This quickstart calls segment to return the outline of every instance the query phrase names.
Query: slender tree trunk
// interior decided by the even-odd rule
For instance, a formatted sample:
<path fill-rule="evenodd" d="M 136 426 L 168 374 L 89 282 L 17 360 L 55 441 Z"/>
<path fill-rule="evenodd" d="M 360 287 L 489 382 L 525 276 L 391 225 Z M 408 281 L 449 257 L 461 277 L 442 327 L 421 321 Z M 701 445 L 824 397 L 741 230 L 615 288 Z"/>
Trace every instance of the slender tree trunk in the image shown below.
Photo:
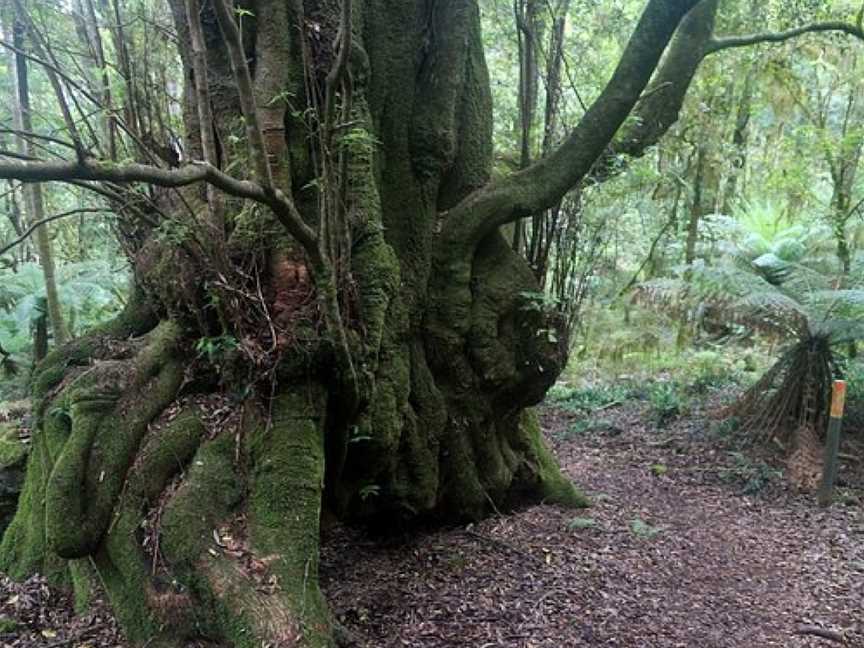
<path fill-rule="evenodd" d="M 747 159 L 748 129 L 751 116 L 753 95 L 756 75 L 758 67 L 755 62 L 749 65 L 744 81 L 738 104 L 732 140 L 734 154 L 729 174 L 727 178 L 723 198 L 723 213 L 731 214 L 738 199 L 739 179 L 745 172 Z"/>
<path fill-rule="evenodd" d="M 46 223 L 38 227 L 35 231 L 40 264 L 42 268 L 45 284 L 47 309 L 55 344 L 59 346 L 65 343 L 69 337 L 62 311 L 56 283 L 54 258 L 50 236 L 49 227 Z M 24 40 L 25 29 L 23 23 L 16 20 L 13 25 L 13 42 L 18 51 L 14 57 L 16 88 L 16 100 L 14 104 L 15 120 L 19 129 L 28 132 L 33 132 L 29 92 L 27 59 L 23 53 L 26 47 Z M 45 218 L 44 206 L 41 185 L 37 183 L 25 184 L 25 195 L 30 222 L 37 223 Z M 23 138 L 23 153 L 33 158 L 37 155 L 29 140 Z"/>
<path fill-rule="evenodd" d="M 519 65 L 519 83 L 517 96 L 519 109 L 520 139 L 520 168 L 526 168 L 531 164 L 535 122 L 540 78 L 539 71 L 539 44 L 543 36 L 542 32 L 543 22 L 541 18 L 541 3 L 536 0 L 515 0 L 514 5 L 514 16 L 516 25 Z M 513 250 L 521 254 L 526 243 L 526 225 L 524 220 L 520 220 L 514 225 Z"/>

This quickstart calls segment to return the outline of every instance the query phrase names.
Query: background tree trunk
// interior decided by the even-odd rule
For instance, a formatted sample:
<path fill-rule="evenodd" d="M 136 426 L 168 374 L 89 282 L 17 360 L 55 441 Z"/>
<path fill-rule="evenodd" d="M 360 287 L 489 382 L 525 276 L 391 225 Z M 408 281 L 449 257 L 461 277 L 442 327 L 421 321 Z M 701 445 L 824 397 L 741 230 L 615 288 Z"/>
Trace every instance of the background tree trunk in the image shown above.
<path fill-rule="evenodd" d="M 39 261 L 42 268 L 45 283 L 47 312 L 56 345 L 63 345 L 69 337 L 62 311 L 56 283 L 54 257 L 49 231 L 49 226 L 45 224 L 38 227 L 35 232 Z M 29 91 L 28 66 L 25 51 L 25 28 L 23 22 L 16 18 L 13 23 L 13 43 L 17 50 L 14 59 L 16 97 L 13 111 L 17 129 L 29 133 L 33 131 Z M 45 218 L 45 213 L 41 186 L 36 182 L 24 186 L 27 217 L 33 223 L 41 222 Z M 35 158 L 35 153 L 31 140 L 22 137 L 22 153 Z"/>

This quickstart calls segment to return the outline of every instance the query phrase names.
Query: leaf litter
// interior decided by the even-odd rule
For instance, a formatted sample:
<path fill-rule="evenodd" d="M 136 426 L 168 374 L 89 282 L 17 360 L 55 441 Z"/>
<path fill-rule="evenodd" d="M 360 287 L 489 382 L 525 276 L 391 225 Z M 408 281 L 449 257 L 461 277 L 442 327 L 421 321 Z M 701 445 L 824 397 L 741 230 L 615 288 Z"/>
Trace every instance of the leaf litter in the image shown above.
<path fill-rule="evenodd" d="M 864 516 L 861 505 L 864 487 L 861 462 L 844 463 L 839 500 L 830 510 L 816 507 L 813 496 L 786 485 L 772 453 L 741 447 L 735 438 L 713 434 L 704 412 L 697 411 L 658 431 L 642 404 L 629 402 L 604 410 L 600 424 L 579 425 L 579 415 L 548 407 L 541 414 L 546 434 L 566 473 L 592 496 L 593 508 L 576 512 L 542 504 L 471 525 L 383 539 L 342 525 L 328 531 L 322 546 L 321 579 L 345 645 L 360 648 L 432 647 L 517 648 L 608 646 L 640 648 L 734 648 L 846 646 L 864 648 Z M 20 584 L 0 577 L 0 645 L 12 648 L 100 648 L 127 645 L 105 603 L 100 600 L 86 615 L 75 615 L 70 596 L 52 589 L 37 575 Z M 222 528 L 216 532 L 225 546 L 232 537 Z"/>

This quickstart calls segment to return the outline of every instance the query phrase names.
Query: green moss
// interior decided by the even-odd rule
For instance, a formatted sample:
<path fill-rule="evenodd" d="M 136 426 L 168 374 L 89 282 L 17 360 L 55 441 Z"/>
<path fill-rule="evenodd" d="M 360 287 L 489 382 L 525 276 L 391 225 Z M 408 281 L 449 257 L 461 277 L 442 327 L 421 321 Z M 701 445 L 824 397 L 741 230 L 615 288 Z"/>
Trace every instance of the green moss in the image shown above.
<path fill-rule="evenodd" d="M 46 532 L 51 549 L 63 558 L 80 558 L 93 553 L 107 530 L 114 508 L 139 444 L 149 424 L 173 399 L 182 380 L 182 366 L 172 358 L 178 331 L 172 324 L 159 326 L 148 338 L 148 344 L 133 361 L 104 361 L 78 376 L 66 390 L 71 432 L 51 470 L 46 493 Z"/>
<path fill-rule="evenodd" d="M 489 180 L 492 163 L 492 101 L 489 78 L 479 26 L 478 5 L 472 5 L 466 39 L 468 47 L 463 87 L 457 109 L 458 113 L 457 153 L 453 164 L 443 179 L 438 201 L 439 210 L 448 210 L 465 197 L 467 193 L 484 185 Z"/>
<path fill-rule="evenodd" d="M 70 367 L 81 366 L 86 366 L 94 356 L 98 345 L 98 335 L 92 335 L 84 338 L 77 339 L 66 345 L 52 350 L 40 364 L 36 367 L 31 385 L 31 391 L 33 403 L 33 409 L 39 426 L 52 391 L 65 377 Z"/>
<path fill-rule="evenodd" d="M 148 605 L 148 581 L 151 565 L 145 561 L 135 537 L 135 531 L 140 522 L 140 517 L 124 516 L 118 519 L 112 532 L 106 539 L 105 546 L 92 557 L 99 575 L 100 581 L 104 586 L 113 611 L 129 640 L 138 644 L 150 643 L 153 638 L 159 636 L 161 620 Z"/>
<path fill-rule="evenodd" d="M 145 439 L 130 474 L 102 550 L 95 557 L 101 579 L 104 583 L 113 609 L 120 620 L 127 635 L 136 642 L 165 642 L 166 638 L 159 629 L 165 626 L 165 609 L 153 603 L 160 600 L 151 580 L 152 564 L 143 554 L 139 535 L 142 512 L 154 506 L 173 476 L 185 468 L 198 447 L 205 429 L 196 410 L 183 410 L 171 421 L 157 426 Z M 177 642 L 184 634 L 194 634 L 194 619 L 189 619 L 180 606 L 175 605 L 168 616 L 172 627 L 164 631 L 175 634 Z M 177 585 L 170 583 L 162 587 L 167 587 L 170 596 L 184 590 Z"/>
<path fill-rule="evenodd" d="M 0 570 L 13 578 L 23 579 L 36 572 L 44 575 L 53 585 L 69 585 L 69 575 L 64 562 L 48 550 L 44 525 L 45 489 L 48 472 L 51 466 L 45 438 L 37 434 L 33 438 L 31 451 L 27 461 L 26 476 L 15 516 L 3 536 L 0 546 Z"/>
<path fill-rule="evenodd" d="M 311 646 L 327 646 L 330 641 L 330 621 L 325 601 L 318 587 L 319 530 L 324 474 L 324 442 L 323 417 L 326 410 L 326 392 L 322 386 L 310 382 L 279 395 L 274 402 L 271 425 L 258 428 L 248 438 L 248 455 L 250 463 L 248 513 L 250 540 L 257 555 L 278 557 L 271 565 L 302 627 L 306 642 Z"/>
<path fill-rule="evenodd" d="M 482 468 L 476 463 L 470 440 L 470 430 L 466 429 L 467 421 L 450 420 L 442 444 L 444 456 L 443 460 L 441 494 L 441 513 L 450 518 L 476 520 L 482 518 L 489 509 L 487 494 L 477 471 Z"/>
<path fill-rule="evenodd" d="M 437 452 L 438 446 L 437 442 L 430 443 L 429 431 L 420 427 L 420 423 L 412 409 L 406 408 L 403 417 L 399 452 L 400 460 L 397 465 L 388 497 L 396 500 L 391 505 L 415 514 L 432 509 L 435 504 L 438 492 L 439 468 Z"/>
<path fill-rule="evenodd" d="M 187 470 L 185 478 L 176 492 L 164 509 L 161 519 L 161 549 L 169 565 L 181 572 L 193 572 L 195 563 L 213 540 L 212 531 L 240 502 L 242 493 L 234 467 L 235 442 L 232 435 L 225 434 L 202 445 L 196 453 Z"/>
<path fill-rule="evenodd" d="M 17 465 L 23 463 L 26 458 L 28 451 L 28 447 L 17 438 L 17 430 L 12 426 L 4 423 L 0 423 L 0 468 L 9 468 Z"/>
<path fill-rule="evenodd" d="M 72 585 L 74 609 L 79 614 L 85 613 L 89 607 L 92 601 L 98 585 L 98 578 L 96 573 L 88 559 L 77 560 L 69 561 L 68 566 Z"/>
<path fill-rule="evenodd" d="M 358 286 L 360 297 L 361 314 L 365 330 L 365 345 L 367 349 L 367 362 L 373 363 L 369 369 L 374 371 L 378 352 L 381 346 L 390 305 L 399 284 L 399 266 L 398 261 L 391 247 L 385 242 L 379 223 L 366 223 L 357 236 L 357 241 L 352 251 L 352 268 L 354 276 L 358 278 Z"/>
<path fill-rule="evenodd" d="M 13 619 L 4 616 L 0 618 L 0 634 L 12 634 L 17 632 L 19 626 L 18 622 Z"/>
<path fill-rule="evenodd" d="M 520 486 L 527 489 L 529 493 L 546 502 L 568 507 L 579 508 L 590 506 L 590 500 L 575 487 L 562 473 L 557 461 L 544 443 L 536 415 L 532 410 L 525 410 L 521 417 L 520 431 L 528 443 L 525 468 L 523 472 Z"/>
<path fill-rule="evenodd" d="M 199 446 L 205 431 L 205 427 L 196 408 L 184 410 L 174 416 L 169 422 L 156 426 L 145 439 L 136 457 L 136 462 L 127 481 L 127 498 L 131 501 L 142 500 L 149 506 L 158 498 L 174 475 L 185 469 Z"/>
<path fill-rule="evenodd" d="M 148 422 L 171 400 L 182 375 L 180 367 L 164 361 L 171 356 L 177 329 L 167 325 L 148 338 L 150 345 L 143 355 L 127 362 L 137 368 L 139 379 L 129 391 L 129 400 L 120 401 L 121 412 L 108 409 L 106 404 L 124 381 L 113 384 L 116 373 L 95 371 L 79 383 L 77 389 L 55 389 L 66 374 L 77 367 L 78 379 L 87 374 L 83 369 L 92 354 L 101 353 L 103 340 L 97 335 L 77 341 L 50 354 L 38 369 L 33 389 L 37 397 L 37 428 L 34 434 L 24 484 L 17 511 L 0 544 L 0 569 L 19 579 L 39 571 L 56 584 L 73 584 L 83 597 L 86 589 L 80 570 L 72 569 L 49 546 L 74 547 L 66 555 L 84 555 L 94 548 L 107 527 L 129 465 Z M 75 414 L 81 414 L 77 435 L 73 434 L 72 425 Z M 64 452 L 69 452 L 60 471 L 54 470 Z M 102 362 L 97 368 L 117 366 Z M 93 442 L 88 450 L 87 437 Z M 101 382 L 93 378 L 102 375 Z"/>

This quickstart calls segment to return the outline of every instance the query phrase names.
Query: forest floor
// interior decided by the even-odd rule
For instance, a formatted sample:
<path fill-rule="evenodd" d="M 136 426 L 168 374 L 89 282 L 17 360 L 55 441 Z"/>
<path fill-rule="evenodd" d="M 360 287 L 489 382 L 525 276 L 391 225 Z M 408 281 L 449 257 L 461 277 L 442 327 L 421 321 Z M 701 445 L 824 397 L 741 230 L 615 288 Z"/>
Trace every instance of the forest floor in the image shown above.
<path fill-rule="evenodd" d="M 630 401 L 587 414 L 550 407 L 541 410 L 545 431 L 565 471 L 593 497 L 593 507 L 578 511 L 543 505 L 492 517 L 479 524 L 384 540 L 342 527 L 331 532 L 322 549 L 322 583 L 333 610 L 357 648 L 417 647 L 518 648 L 601 646 L 652 648 L 735 648 L 845 646 L 864 648 L 864 468 L 858 462 L 843 465 L 838 503 L 828 510 L 817 508 L 812 495 L 797 493 L 783 480 L 776 457 L 744 448 L 698 409 L 658 430 L 644 402 Z M 102 606 L 83 618 L 72 615 L 69 598 L 48 589 L 37 578 L 20 585 L 0 578 L 0 646 L 19 648 L 97 648 L 123 645 L 113 621 Z"/>
<path fill-rule="evenodd" d="M 864 491 L 860 465 L 853 471 L 844 465 L 839 503 L 827 510 L 817 508 L 812 495 L 798 494 L 784 482 L 775 457 L 740 448 L 740 439 L 716 432 L 719 426 L 698 410 L 660 430 L 651 422 L 647 404 L 631 401 L 588 416 L 551 407 L 542 409 L 543 427 L 566 473 L 593 497 L 594 506 L 581 512 L 540 505 L 470 526 L 412 538 L 384 546 L 346 529 L 325 546 L 322 569 L 325 588 L 336 614 L 364 648 L 425 647 L 520 648 L 602 646 L 645 648 L 733 648 L 844 646 L 864 648 Z M 799 632 L 822 630 L 833 636 L 833 640 Z"/>

